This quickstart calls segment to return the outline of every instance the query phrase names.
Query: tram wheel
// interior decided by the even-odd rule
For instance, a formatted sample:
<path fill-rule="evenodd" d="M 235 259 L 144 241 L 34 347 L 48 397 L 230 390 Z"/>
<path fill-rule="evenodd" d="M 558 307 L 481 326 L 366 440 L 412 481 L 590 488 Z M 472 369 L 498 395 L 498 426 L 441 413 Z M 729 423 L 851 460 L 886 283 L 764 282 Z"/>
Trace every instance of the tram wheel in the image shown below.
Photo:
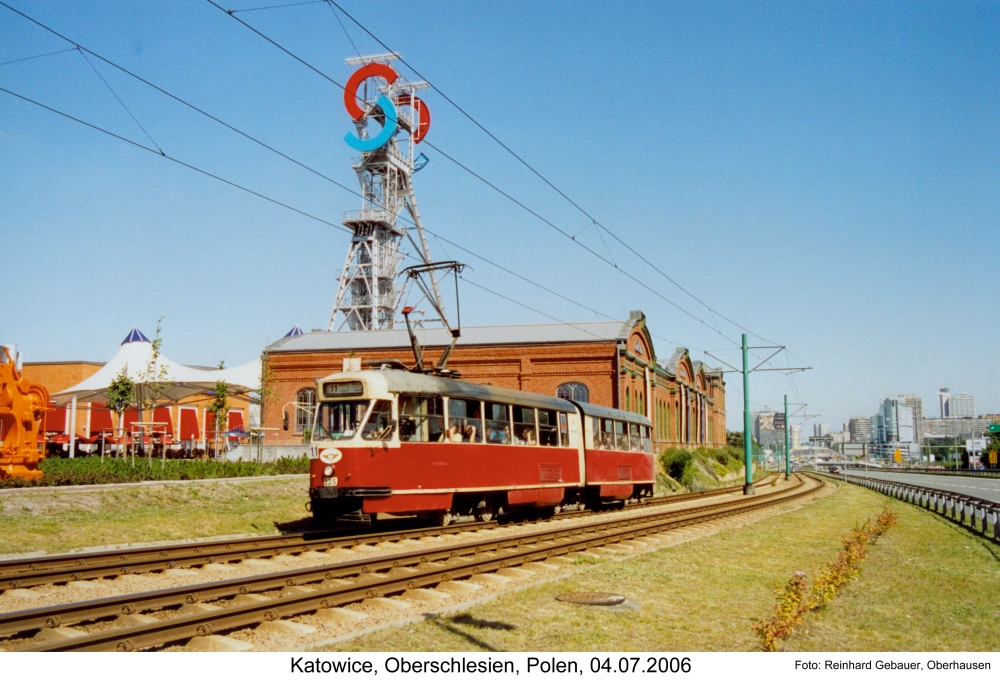
<path fill-rule="evenodd" d="M 450 525 L 454 520 L 454 515 L 450 509 L 444 510 L 437 511 L 432 514 L 432 518 L 435 524 L 442 527 Z"/>
<path fill-rule="evenodd" d="M 494 517 L 495 513 L 492 503 L 484 498 L 476 508 L 474 514 L 476 521 L 485 522 L 491 521 Z"/>

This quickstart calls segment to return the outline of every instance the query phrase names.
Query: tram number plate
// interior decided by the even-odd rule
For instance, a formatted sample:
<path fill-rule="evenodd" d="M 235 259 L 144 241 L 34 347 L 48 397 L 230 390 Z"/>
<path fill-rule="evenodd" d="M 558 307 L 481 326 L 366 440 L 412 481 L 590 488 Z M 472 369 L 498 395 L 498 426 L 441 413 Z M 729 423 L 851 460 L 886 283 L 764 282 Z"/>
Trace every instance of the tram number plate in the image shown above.
<path fill-rule="evenodd" d="M 325 478 L 323 485 L 326 487 L 336 487 L 338 483 L 338 477 L 331 477 L 329 478 Z"/>

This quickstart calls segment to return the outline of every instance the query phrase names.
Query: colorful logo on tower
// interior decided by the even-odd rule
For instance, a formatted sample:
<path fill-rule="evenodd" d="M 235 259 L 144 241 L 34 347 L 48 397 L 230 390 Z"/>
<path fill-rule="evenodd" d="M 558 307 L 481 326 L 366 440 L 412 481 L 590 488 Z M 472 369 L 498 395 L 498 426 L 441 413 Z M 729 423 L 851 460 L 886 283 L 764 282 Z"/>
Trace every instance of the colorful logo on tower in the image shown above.
<path fill-rule="evenodd" d="M 412 131 L 413 141 L 418 144 L 425 137 L 430 125 L 430 115 L 425 103 L 414 95 L 407 93 L 402 93 L 392 100 L 384 94 L 380 94 L 376 102 L 384 117 L 382 129 L 377 136 L 365 139 L 361 139 L 353 133 L 348 133 L 343 140 L 352 148 L 362 152 L 375 151 L 389 142 L 399 129 L 398 107 L 410 107 L 415 113 L 418 121 L 416 129 Z M 366 79 L 376 77 L 384 79 L 388 85 L 392 85 L 400 75 L 387 64 L 371 63 L 361 67 L 350 77 L 344 91 L 345 108 L 355 121 L 361 120 L 365 115 L 365 111 L 359 105 L 358 89 Z"/>

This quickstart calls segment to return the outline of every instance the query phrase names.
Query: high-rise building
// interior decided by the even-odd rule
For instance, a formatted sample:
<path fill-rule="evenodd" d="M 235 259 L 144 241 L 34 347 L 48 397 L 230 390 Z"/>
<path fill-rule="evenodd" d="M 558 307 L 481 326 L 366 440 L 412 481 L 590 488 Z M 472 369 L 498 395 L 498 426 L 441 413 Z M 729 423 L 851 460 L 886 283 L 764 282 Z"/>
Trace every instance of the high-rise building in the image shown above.
<path fill-rule="evenodd" d="M 948 404 L 950 397 L 950 388 L 941 388 L 938 393 L 940 410 L 940 418 L 944 418 L 948 416 Z"/>
<path fill-rule="evenodd" d="M 814 436 L 819 437 L 823 437 L 829 434 L 830 430 L 828 424 L 824 423 L 820 423 L 813 426 L 814 432 Z"/>
<path fill-rule="evenodd" d="M 948 416 L 955 418 L 976 418 L 975 400 L 974 396 L 964 392 L 959 395 L 951 395 L 948 404 Z"/>
<path fill-rule="evenodd" d="M 879 413 L 872 422 L 873 426 L 872 437 L 879 455 L 890 456 L 897 450 L 908 456 L 917 456 L 920 452 L 920 448 L 916 441 L 913 412 L 903 397 L 889 397 L 884 400 L 880 406 Z"/>
<path fill-rule="evenodd" d="M 761 447 L 767 449 L 779 449 L 784 447 L 785 439 L 784 414 L 771 411 L 761 411 L 752 414 L 753 436 Z"/>
<path fill-rule="evenodd" d="M 852 443 L 870 443 L 872 440 L 872 423 L 870 418 L 862 416 L 850 418 L 849 428 Z"/>
<path fill-rule="evenodd" d="M 923 412 L 922 399 L 916 395 L 908 394 L 899 395 L 911 409 L 913 414 L 913 424 L 915 436 L 915 441 L 918 445 L 923 446 L 924 440 Z"/>

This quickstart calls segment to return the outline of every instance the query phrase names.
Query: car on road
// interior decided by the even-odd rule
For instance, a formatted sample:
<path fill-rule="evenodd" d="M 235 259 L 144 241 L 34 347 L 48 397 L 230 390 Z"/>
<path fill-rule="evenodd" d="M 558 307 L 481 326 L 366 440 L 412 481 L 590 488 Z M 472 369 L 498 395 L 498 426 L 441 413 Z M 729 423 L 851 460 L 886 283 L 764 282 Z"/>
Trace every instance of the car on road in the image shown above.
<path fill-rule="evenodd" d="M 829 473 L 833 474 L 837 474 L 840 473 L 840 468 L 836 466 L 830 466 L 829 469 Z"/>

